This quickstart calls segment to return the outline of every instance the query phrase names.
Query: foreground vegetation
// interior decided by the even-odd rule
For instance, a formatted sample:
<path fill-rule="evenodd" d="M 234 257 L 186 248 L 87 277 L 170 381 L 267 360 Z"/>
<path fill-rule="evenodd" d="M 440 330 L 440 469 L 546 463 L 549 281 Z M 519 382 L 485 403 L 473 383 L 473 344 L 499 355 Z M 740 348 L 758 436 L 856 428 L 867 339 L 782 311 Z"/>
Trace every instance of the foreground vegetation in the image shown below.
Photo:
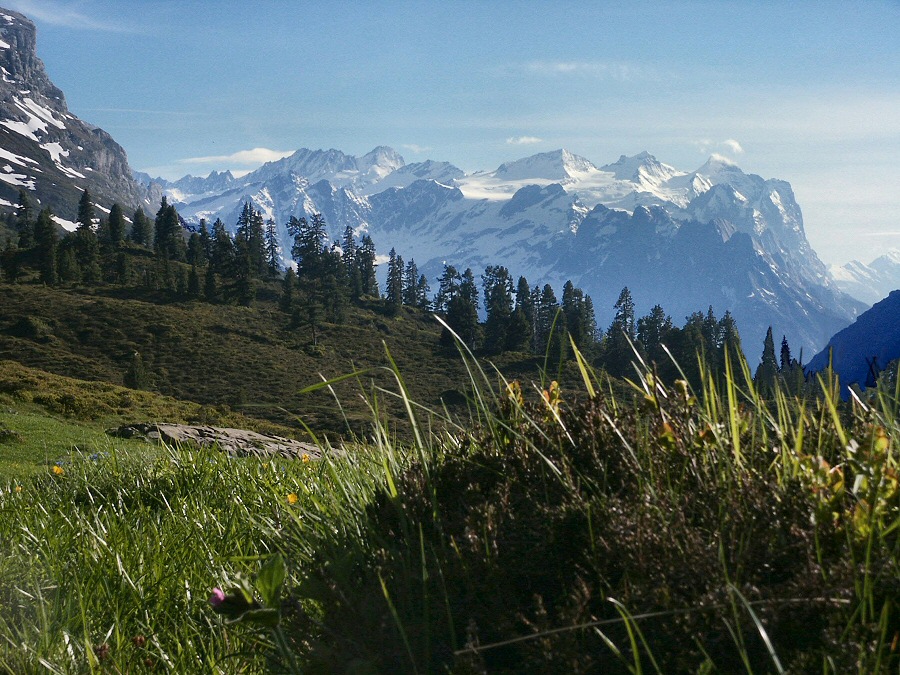
<path fill-rule="evenodd" d="M 0 488 L 0 664 L 9 672 L 633 672 L 885 672 L 897 669 L 900 501 L 897 467 L 899 391 L 883 389 L 844 406 L 835 382 L 825 376 L 817 396 L 798 400 L 777 390 L 763 401 L 746 369 L 692 389 L 681 381 L 667 388 L 643 368 L 630 395 L 615 394 L 584 365 L 581 389 L 561 389 L 547 378 L 535 388 L 487 374 L 463 351 L 471 377 L 471 419 L 460 425 L 413 404 L 398 370 L 391 389 L 364 389 L 372 421 L 369 431 L 317 463 L 230 460 L 221 455 L 174 448 L 153 452 L 111 443 L 88 454 L 75 450 L 30 478 L 17 478 Z M 396 441 L 381 404 L 391 398 L 408 411 L 411 442 Z M 6 406 L 22 401 L 7 393 Z"/>

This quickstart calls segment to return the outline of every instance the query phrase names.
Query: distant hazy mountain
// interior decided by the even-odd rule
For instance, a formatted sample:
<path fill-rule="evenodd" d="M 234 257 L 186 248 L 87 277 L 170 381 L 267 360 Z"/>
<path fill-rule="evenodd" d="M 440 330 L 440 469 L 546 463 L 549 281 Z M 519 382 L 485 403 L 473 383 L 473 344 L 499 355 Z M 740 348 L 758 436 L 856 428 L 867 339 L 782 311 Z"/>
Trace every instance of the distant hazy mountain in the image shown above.
<path fill-rule="evenodd" d="M 855 260 L 841 266 L 831 266 L 830 271 L 840 289 L 855 298 L 869 305 L 874 304 L 894 290 L 900 289 L 900 250 L 892 249 L 877 258 L 867 265 Z"/>
<path fill-rule="evenodd" d="M 124 150 L 103 130 L 83 122 L 68 111 L 64 95 L 48 78 L 42 62 L 36 55 L 36 30 L 34 24 L 22 14 L 0 8 L 0 206 L 11 206 L 17 202 L 19 190 L 26 189 L 34 206 L 50 206 L 64 226 L 72 227 L 81 191 L 87 188 L 101 210 L 108 210 L 113 201 L 132 209 L 142 203 L 145 193 L 133 178 Z"/>
<path fill-rule="evenodd" d="M 568 278 L 592 296 L 602 324 L 608 321 L 620 289 L 628 285 L 642 313 L 658 302 L 679 322 L 689 313 L 712 305 L 720 315 L 729 308 L 737 319 L 752 359 L 770 323 L 778 335 L 786 334 L 795 350 L 816 351 L 835 332 L 849 323 L 864 306 L 841 292 L 805 237 L 801 212 L 789 183 L 748 174 L 723 157 L 714 156 L 696 171 L 683 171 L 667 165 L 645 152 L 601 166 L 563 149 L 505 163 L 493 171 L 467 174 L 449 163 L 430 161 L 407 165 L 396 151 L 381 146 L 359 158 L 334 150 L 301 150 L 213 190 L 224 174 L 213 174 L 207 179 L 184 178 L 165 188 L 187 221 L 220 218 L 232 228 L 246 199 L 283 228 L 289 217 L 324 213 L 332 239 L 338 239 L 346 226 L 371 235 L 381 254 L 393 247 L 407 260 L 411 258 L 434 280 L 445 262 L 480 273 L 487 264 L 501 264 L 533 283 L 550 283 L 559 289 Z M 290 245 L 283 231 L 285 251 Z"/>
<path fill-rule="evenodd" d="M 830 354 L 833 361 L 833 368 L 839 376 L 843 389 L 854 383 L 864 387 L 878 371 L 886 367 L 894 360 L 900 358 L 900 291 L 894 291 L 860 315 L 854 323 L 834 335 L 823 350 L 807 364 L 807 372 L 819 372 L 828 366 Z"/>

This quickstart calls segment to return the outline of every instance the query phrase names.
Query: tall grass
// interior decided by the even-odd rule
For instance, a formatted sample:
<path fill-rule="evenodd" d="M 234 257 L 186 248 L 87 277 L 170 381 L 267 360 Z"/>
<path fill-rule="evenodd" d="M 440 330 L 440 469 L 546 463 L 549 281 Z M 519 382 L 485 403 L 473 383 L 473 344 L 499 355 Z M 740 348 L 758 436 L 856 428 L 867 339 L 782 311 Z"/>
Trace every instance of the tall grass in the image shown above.
<path fill-rule="evenodd" d="M 470 382 L 469 420 L 417 406 L 389 352 L 385 363 L 394 387 L 375 387 L 364 373 L 354 373 L 372 420 L 370 433 L 324 453 L 319 463 L 228 460 L 219 454 L 172 449 L 150 461 L 131 455 L 85 457 L 27 483 L 0 489 L 0 663 L 10 672 L 142 672 L 443 672 L 878 672 L 898 669 L 900 506 L 897 461 L 899 390 L 880 390 L 841 404 L 837 379 L 827 372 L 800 397 L 755 388 L 746 363 L 732 357 L 718 376 L 704 370 L 696 392 L 683 380 L 665 385 L 646 364 L 638 363 L 624 395 L 574 351 L 584 387 L 565 391 L 547 377 L 535 386 L 509 380 L 459 348 Z M 406 440 L 399 440 L 384 402 L 406 410 Z M 226 588 L 230 604 L 216 614 L 207 600 L 213 587 Z"/>

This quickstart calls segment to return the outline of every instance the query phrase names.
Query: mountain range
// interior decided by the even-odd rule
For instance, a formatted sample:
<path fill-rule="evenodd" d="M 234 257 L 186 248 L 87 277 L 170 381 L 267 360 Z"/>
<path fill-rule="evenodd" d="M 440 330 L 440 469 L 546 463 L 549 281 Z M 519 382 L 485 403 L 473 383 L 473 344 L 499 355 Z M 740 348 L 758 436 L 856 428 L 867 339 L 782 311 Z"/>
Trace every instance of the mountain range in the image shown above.
<path fill-rule="evenodd" d="M 248 200 L 279 226 L 284 251 L 291 244 L 284 226 L 290 216 L 325 215 L 331 239 L 339 239 L 346 227 L 372 235 L 382 261 L 392 247 L 435 282 L 445 263 L 480 273 L 487 265 L 505 265 L 514 276 L 524 275 L 532 285 L 551 283 L 558 291 L 568 279 L 592 296 L 601 324 L 612 318 L 612 307 L 623 287 L 630 287 L 640 314 L 659 302 L 676 320 L 712 305 L 719 315 L 730 309 L 737 320 L 751 359 L 768 326 L 788 337 L 795 350 L 817 351 L 835 332 L 848 324 L 866 306 L 846 295 L 806 239 L 801 211 L 788 182 L 747 174 L 727 159 L 715 155 L 695 171 L 678 170 L 645 152 L 601 165 L 562 149 L 504 163 L 494 170 L 468 173 L 447 162 L 429 160 L 407 164 L 398 152 L 382 145 L 359 157 L 336 150 L 302 150 L 238 178 L 226 171 L 170 182 L 131 172 L 124 150 L 106 133 L 69 113 L 63 92 L 51 83 L 35 50 L 35 25 L 21 14 L 0 9 L 0 206 L 11 208 L 24 188 L 39 206 L 51 206 L 62 226 L 71 230 L 81 190 L 88 189 L 102 213 L 116 201 L 130 210 L 141 205 L 151 214 L 165 193 L 189 223 L 218 218 L 233 228 L 243 203 Z"/>
<path fill-rule="evenodd" d="M 747 174 L 726 158 L 715 155 L 695 171 L 677 170 L 644 151 L 601 166 L 563 149 L 504 163 L 495 170 L 467 173 L 447 162 L 427 161 L 407 164 L 395 150 L 381 146 L 358 158 L 336 150 L 300 150 L 237 179 L 229 173 L 213 173 L 206 179 L 189 176 L 173 182 L 143 178 L 145 185 L 166 192 L 187 221 L 222 219 L 227 226 L 233 226 L 245 200 L 281 226 L 292 216 L 325 215 L 331 238 L 337 240 L 348 225 L 358 234 L 369 232 L 381 254 L 393 247 L 434 281 L 446 263 L 480 272 L 489 264 L 501 264 L 535 284 L 551 283 L 558 289 L 568 279 L 592 296 L 601 321 L 611 318 L 613 305 L 624 285 L 630 288 L 640 312 L 659 302 L 676 320 L 712 305 L 719 315 L 730 309 L 747 339 L 761 338 L 769 325 L 807 354 L 818 350 L 834 332 L 847 325 L 866 306 L 843 293 L 806 239 L 801 211 L 789 183 Z M 287 233 L 282 229 L 282 246 L 289 248 Z"/>
<path fill-rule="evenodd" d="M 854 260 L 842 266 L 831 266 L 830 271 L 838 287 L 844 292 L 872 306 L 888 295 L 894 290 L 900 289 L 900 250 L 891 249 L 868 264 Z"/>

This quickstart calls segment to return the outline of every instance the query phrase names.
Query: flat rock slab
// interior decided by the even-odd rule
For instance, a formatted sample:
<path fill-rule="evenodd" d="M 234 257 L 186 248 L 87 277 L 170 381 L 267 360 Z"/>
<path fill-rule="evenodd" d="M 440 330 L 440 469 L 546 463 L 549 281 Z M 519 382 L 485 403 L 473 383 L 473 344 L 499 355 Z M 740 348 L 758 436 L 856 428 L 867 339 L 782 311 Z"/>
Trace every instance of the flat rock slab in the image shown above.
<path fill-rule="evenodd" d="M 261 457 L 282 457 L 292 459 L 319 459 L 322 451 L 316 445 L 282 437 L 242 429 L 196 425 L 190 425 L 163 423 L 148 423 L 127 425 L 106 431 L 110 435 L 127 438 L 143 438 L 172 445 L 190 445 L 200 447 L 215 447 L 234 457 L 256 456 Z"/>

